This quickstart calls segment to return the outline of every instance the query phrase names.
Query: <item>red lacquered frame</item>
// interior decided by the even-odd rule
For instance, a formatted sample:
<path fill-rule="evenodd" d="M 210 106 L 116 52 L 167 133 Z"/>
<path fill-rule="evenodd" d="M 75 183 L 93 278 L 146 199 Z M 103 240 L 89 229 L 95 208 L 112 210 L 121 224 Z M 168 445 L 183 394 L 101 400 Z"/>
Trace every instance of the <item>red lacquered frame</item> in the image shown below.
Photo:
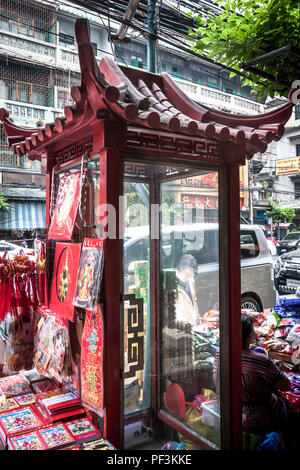
<path fill-rule="evenodd" d="M 46 223 L 49 228 L 53 167 L 68 169 L 88 151 L 95 158 L 99 154 L 100 168 L 100 204 L 113 204 L 119 221 L 119 197 L 122 193 L 124 162 L 131 160 L 188 167 L 195 170 L 206 169 L 219 172 L 220 303 L 222 312 L 220 319 L 221 357 L 221 449 L 241 449 L 242 441 L 241 418 L 241 377 L 240 264 L 240 199 L 239 166 L 258 152 L 264 152 L 271 141 L 280 139 L 293 108 L 293 99 L 282 107 L 263 115 L 253 116 L 239 116 L 214 110 L 198 104 L 185 95 L 166 73 L 156 75 L 128 67 L 120 67 L 106 56 L 97 64 L 90 42 L 88 20 L 78 19 L 75 25 L 82 79 L 80 86 L 72 88 L 71 93 L 76 106 L 68 106 L 64 109 L 65 117 L 57 117 L 54 122 L 41 128 L 31 129 L 17 126 L 10 121 L 6 110 L 0 110 L 0 117 L 11 149 L 19 156 L 26 155 L 32 160 L 37 159 L 41 161 L 42 171 L 46 173 Z M 104 275 L 105 349 L 104 367 L 105 399 L 106 403 L 105 436 L 118 449 L 123 447 L 124 412 L 123 399 L 123 285 L 122 240 L 106 238 L 104 248 L 105 265 Z M 152 276 L 151 288 L 154 295 L 152 311 L 153 346 L 152 351 L 152 369 L 154 373 L 153 394 L 153 409 L 148 413 L 157 423 L 161 420 L 169 424 L 206 449 L 215 448 L 213 444 L 185 429 L 169 415 L 159 409 L 159 363 L 158 296 L 159 282 L 158 243 L 152 240 L 151 245 L 153 255 L 151 261 Z M 154 189 L 152 202 L 159 202 L 158 187 Z M 104 216 L 103 225 L 104 234 L 106 229 Z"/>

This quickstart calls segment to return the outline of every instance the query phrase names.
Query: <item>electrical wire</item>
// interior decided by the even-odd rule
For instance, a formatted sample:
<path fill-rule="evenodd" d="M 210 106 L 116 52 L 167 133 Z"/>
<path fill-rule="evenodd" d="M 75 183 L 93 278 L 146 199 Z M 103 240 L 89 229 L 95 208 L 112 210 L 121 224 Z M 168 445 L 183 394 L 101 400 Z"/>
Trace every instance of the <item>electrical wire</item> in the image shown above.
<path fill-rule="evenodd" d="M 250 75 L 246 72 L 244 73 L 229 67 L 207 58 L 206 56 L 200 55 L 190 49 L 181 46 L 177 44 L 172 43 L 171 39 L 174 40 L 174 31 L 171 31 L 172 35 L 170 40 L 165 38 L 160 37 L 158 34 L 151 34 L 156 39 L 168 42 L 176 48 L 203 59 L 203 60 L 235 73 L 235 74 L 249 79 Z M 78 1 L 73 2 L 77 5 L 83 6 L 85 9 L 87 6 L 93 11 L 99 13 L 98 9 L 95 7 L 95 3 L 92 2 L 92 4 L 87 0 L 85 2 L 77 0 Z M 136 25 L 133 18 L 129 25 L 132 29 L 136 29 L 146 36 L 149 36 L 149 33 L 144 27 L 142 28 Z M 120 18 L 113 17 L 113 20 L 125 24 L 129 23 Z M 258 84 L 264 84 L 259 79 L 253 78 L 251 79 Z M 101 4 L 97 3 L 97 6 L 102 6 Z"/>
<path fill-rule="evenodd" d="M 120 55 L 119 50 L 117 55 L 112 52 L 110 53 L 107 51 L 97 47 L 96 50 L 103 53 L 117 57 L 123 61 L 126 66 L 128 66 L 124 58 Z M 36 30 L 50 34 L 59 38 L 61 38 L 61 33 L 49 32 L 49 31 L 42 28 L 36 27 L 33 28 L 36 29 Z M 219 80 L 223 80 L 223 78 L 219 75 L 214 73 L 210 71 L 205 70 L 205 72 L 201 71 L 203 74 L 204 72 L 206 76 L 210 76 L 218 78 Z M 181 78 L 188 81 L 196 84 L 199 85 L 199 83 L 192 79 L 187 77 L 179 77 Z M 2 14 L 0 14 L 0 17 L 2 17 L 9 20 L 11 19 L 10 17 Z M 103 21 L 100 14 L 98 14 L 103 24 L 109 35 L 109 32 Z M 236 96 L 246 99 L 243 95 L 238 94 L 234 94 L 232 95 Z M 6 49 L 1 44 L 1 48 L 7 51 L 8 52 L 12 52 L 8 49 Z M 19 23 L 28 26 L 26 22 L 19 21 Z M 255 99 L 251 100 L 251 97 L 247 98 L 246 98 L 256 103 Z M 46 65 L 42 62 L 39 62 L 39 64 Z M 55 66 L 50 66 L 51 68 L 55 68 Z M 48 63 L 46 67 L 49 67 Z M 201 65 L 199 65 L 200 69 Z M 48 44 L 51 45 L 51 43 Z M 24 54 L 23 57 L 25 57 Z M 28 36 L 31 37 L 33 36 Z M 74 51 L 69 51 L 72 52 Z"/>

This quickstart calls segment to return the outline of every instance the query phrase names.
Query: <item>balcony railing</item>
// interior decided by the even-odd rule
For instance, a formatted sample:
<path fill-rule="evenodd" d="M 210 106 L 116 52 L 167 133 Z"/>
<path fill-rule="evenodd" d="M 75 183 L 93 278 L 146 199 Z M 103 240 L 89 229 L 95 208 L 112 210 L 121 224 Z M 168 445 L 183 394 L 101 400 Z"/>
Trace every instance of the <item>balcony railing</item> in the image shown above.
<path fill-rule="evenodd" d="M 17 37 L 14 35 L 7 33 L 0 32 L 0 41 L 1 45 L 6 46 L 20 50 L 28 52 L 28 57 L 32 54 L 37 54 L 42 56 L 46 56 L 47 60 L 55 57 L 55 47 L 53 46 L 43 44 L 39 41 L 30 40 L 22 38 Z"/>
<path fill-rule="evenodd" d="M 209 105 L 214 105 L 232 112 L 245 114 L 250 112 L 250 114 L 259 114 L 264 112 L 264 105 L 252 101 L 247 99 L 238 97 L 234 95 L 215 89 L 214 90 L 199 84 L 189 82 L 184 80 L 174 79 L 175 83 L 192 99 L 198 102 Z"/>

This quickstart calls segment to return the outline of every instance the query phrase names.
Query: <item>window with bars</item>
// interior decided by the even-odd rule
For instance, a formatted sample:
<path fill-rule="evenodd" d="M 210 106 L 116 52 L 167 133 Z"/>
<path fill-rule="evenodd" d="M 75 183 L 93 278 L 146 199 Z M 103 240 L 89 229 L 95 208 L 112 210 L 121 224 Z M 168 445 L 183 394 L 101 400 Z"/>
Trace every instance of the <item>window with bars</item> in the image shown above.
<path fill-rule="evenodd" d="M 34 3 L 22 0 L 1 0 L 0 5 L 0 29 L 16 34 L 21 34 L 43 41 L 51 43 L 55 43 L 55 25 L 57 18 L 55 8 L 49 5 L 45 6 L 41 4 Z"/>
<path fill-rule="evenodd" d="M 0 124 L 0 168 L 19 168 L 17 167 L 23 168 L 24 166 L 24 157 L 19 157 L 12 152 L 8 145 L 6 141 L 6 135 L 3 128 L 2 124 Z"/>
<path fill-rule="evenodd" d="M 75 39 L 74 41 L 74 36 L 63 33 L 59 33 L 59 46 L 67 48 L 70 48 L 74 49 Z"/>
<path fill-rule="evenodd" d="M 13 101 L 17 101 L 36 105 L 53 107 L 53 89 L 49 87 L 32 83 L 24 82 L 16 80 L 11 80 L 0 77 L 0 97 L 6 99 Z"/>
<path fill-rule="evenodd" d="M 158 65 L 158 73 L 161 73 L 167 70 L 166 64 L 164 63 L 162 63 Z"/>
<path fill-rule="evenodd" d="M 59 109 L 63 109 L 65 107 L 69 105 L 72 105 L 73 101 L 70 95 L 70 94 L 69 90 L 65 90 L 59 89 L 57 91 L 57 105 Z"/>
<path fill-rule="evenodd" d="M 296 144 L 296 156 L 300 156 L 300 144 Z"/>
<path fill-rule="evenodd" d="M 295 120 L 300 120 L 300 106 L 299 104 L 295 106 Z"/>
<path fill-rule="evenodd" d="M 179 78 L 182 78 L 183 74 L 182 73 L 182 69 L 181 69 L 178 67 L 172 66 L 172 76 Z"/>
<path fill-rule="evenodd" d="M 296 179 L 294 182 L 295 199 L 300 199 L 300 179 Z"/>
<path fill-rule="evenodd" d="M 207 85 L 208 87 L 217 89 L 218 87 L 218 83 L 217 79 L 210 77 L 208 77 L 207 80 Z"/>
<path fill-rule="evenodd" d="M 132 66 L 144 69 L 148 68 L 147 67 L 147 65 L 143 62 L 143 58 L 141 57 L 135 56 L 131 56 L 131 64 Z"/>

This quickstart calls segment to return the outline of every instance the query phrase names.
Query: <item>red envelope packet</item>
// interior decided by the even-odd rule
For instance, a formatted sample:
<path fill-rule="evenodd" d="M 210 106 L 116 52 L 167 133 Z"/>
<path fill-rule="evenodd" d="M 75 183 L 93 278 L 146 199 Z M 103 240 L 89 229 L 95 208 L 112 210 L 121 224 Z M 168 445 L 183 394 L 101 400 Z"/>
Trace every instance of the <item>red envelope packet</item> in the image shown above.
<path fill-rule="evenodd" d="M 65 423 L 74 440 L 78 441 L 83 439 L 85 440 L 88 438 L 93 437 L 93 438 L 97 437 L 101 438 L 101 434 L 100 431 L 96 428 L 88 417 L 83 418 L 72 421 L 70 421 Z"/>
<path fill-rule="evenodd" d="M 70 444 L 74 442 L 74 440 L 64 423 L 57 423 L 57 424 L 49 426 L 43 428 L 38 431 L 38 435 L 41 439 L 47 449 L 51 449 L 63 446 Z"/>
<path fill-rule="evenodd" d="M 53 414 L 57 413 L 71 409 L 78 408 L 81 406 L 81 402 L 79 398 L 74 394 L 70 392 L 62 392 L 55 394 L 50 392 L 49 394 L 38 394 L 38 400 L 39 404 L 46 409 L 49 414 Z"/>
<path fill-rule="evenodd" d="M 46 448 L 45 444 L 44 443 L 38 434 L 37 431 L 32 431 L 34 432 L 28 433 L 20 434 L 16 436 L 8 438 L 8 450 L 31 450 L 36 451 L 45 450 Z"/>
<path fill-rule="evenodd" d="M 1 397 L 0 402 L 0 413 L 9 411 L 13 409 L 19 408 L 20 406 L 17 402 L 14 397 L 5 398 Z"/>
<path fill-rule="evenodd" d="M 3 442 L 7 442 L 8 437 L 27 432 L 31 430 L 36 430 L 46 424 L 42 417 L 38 412 L 33 406 L 28 406 L 26 407 L 22 407 L 16 410 L 14 410 L 0 414 L 0 432 Z"/>
<path fill-rule="evenodd" d="M 49 423 L 51 424 L 59 421 L 60 422 L 64 422 L 73 418 L 78 418 L 85 415 L 87 411 L 83 408 L 75 408 L 77 409 L 66 411 L 61 411 L 63 412 L 53 414 L 48 416 L 47 424 Z"/>
<path fill-rule="evenodd" d="M 0 393 L 2 392 L 6 398 L 14 396 L 21 395 L 32 392 L 29 382 L 26 377 L 21 374 L 14 374 L 16 375 L 7 376 L 0 379 Z"/>

